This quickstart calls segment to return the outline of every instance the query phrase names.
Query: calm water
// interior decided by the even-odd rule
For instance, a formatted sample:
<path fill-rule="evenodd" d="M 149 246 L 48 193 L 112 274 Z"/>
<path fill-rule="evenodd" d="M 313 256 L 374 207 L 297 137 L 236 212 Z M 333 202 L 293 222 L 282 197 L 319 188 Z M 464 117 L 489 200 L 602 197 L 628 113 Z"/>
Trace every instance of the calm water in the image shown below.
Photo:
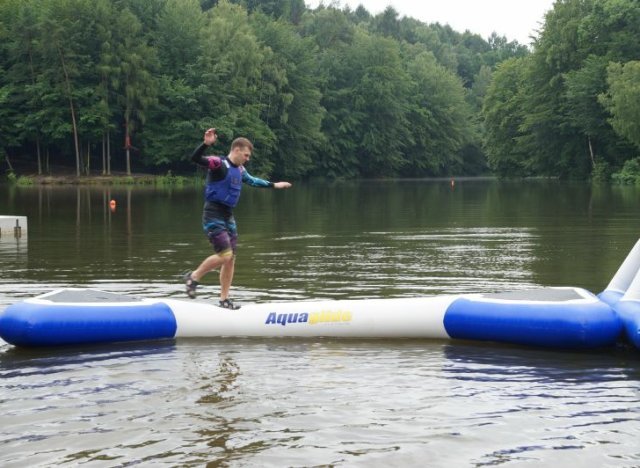
<path fill-rule="evenodd" d="M 413 340 L 302 340 L 212 339 L 45 350 L 21 350 L 0 342 L 0 466 L 310 466 L 561 466 L 640 466 L 640 353 L 626 348 L 580 353 L 540 350 L 488 344 Z M 236 214 L 240 230 L 240 247 L 233 295 L 239 302 L 333 298 L 368 298 L 497 291 L 549 285 L 581 286 L 595 292 L 602 290 L 640 235 L 639 190 L 631 187 L 593 188 L 587 185 L 544 181 L 510 182 L 459 179 L 452 189 L 448 181 L 386 181 L 362 183 L 300 184 L 288 191 L 245 189 Z M 196 265 L 210 251 L 199 227 L 201 210 L 200 189 L 157 190 L 142 188 L 0 188 L 0 213 L 29 216 L 29 235 L 18 241 L 4 234 L 0 242 L 0 308 L 57 287 L 86 286 L 141 296 L 183 297 L 177 274 Z M 199 300 L 216 300 L 216 279 L 211 275 Z M 115 213 L 107 208 L 110 199 L 118 201 Z"/>

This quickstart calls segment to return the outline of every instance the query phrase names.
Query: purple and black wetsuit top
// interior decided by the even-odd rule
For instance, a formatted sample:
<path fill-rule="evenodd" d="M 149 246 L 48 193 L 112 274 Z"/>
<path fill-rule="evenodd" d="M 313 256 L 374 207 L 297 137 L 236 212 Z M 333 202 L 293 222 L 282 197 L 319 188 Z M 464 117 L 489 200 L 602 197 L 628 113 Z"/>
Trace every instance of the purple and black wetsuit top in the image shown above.
<path fill-rule="evenodd" d="M 210 234 L 215 234 L 219 231 L 226 229 L 235 235 L 236 226 L 232 211 L 239 199 L 241 187 L 243 183 L 256 187 L 268 188 L 273 187 L 273 183 L 257 177 L 251 176 L 244 167 L 235 165 L 227 157 L 203 155 L 208 145 L 201 143 L 190 157 L 193 162 L 207 169 L 205 192 L 205 202 L 203 212 L 203 229 Z"/>

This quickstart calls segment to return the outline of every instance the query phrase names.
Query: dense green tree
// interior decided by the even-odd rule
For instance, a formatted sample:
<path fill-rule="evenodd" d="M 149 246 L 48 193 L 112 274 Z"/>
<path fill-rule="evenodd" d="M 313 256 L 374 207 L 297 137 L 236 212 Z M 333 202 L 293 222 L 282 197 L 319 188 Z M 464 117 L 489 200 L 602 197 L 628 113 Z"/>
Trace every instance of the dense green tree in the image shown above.
<path fill-rule="evenodd" d="M 372 35 L 361 29 L 357 29 L 352 46 L 341 51 L 340 56 L 330 63 L 328 71 L 330 78 L 322 103 L 327 110 L 327 115 L 323 123 L 323 129 L 328 139 L 327 149 L 320 157 L 320 169 L 331 176 L 350 177 L 354 175 L 373 176 L 396 174 L 406 161 L 403 151 L 411 140 L 407 116 L 410 80 L 402 64 L 399 45 L 390 39 Z"/>
<path fill-rule="evenodd" d="M 607 65 L 605 57 L 592 56 L 587 57 L 579 69 L 571 71 L 565 74 L 565 90 L 564 97 L 565 103 L 564 114 L 569 125 L 573 127 L 577 135 L 583 135 L 586 140 L 592 169 L 596 167 L 596 165 L 605 154 L 613 138 L 611 126 L 608 124 L 606 112 L 597 100 L 597 96 L 606 90 L 606 69 Z M 608 159 L 614 158 L 611 155 Z"/>
<path fill-rule="evenodd" d="M 501 175 L 548 175 L 585 178 L 607 165 L 616 170 L 637 154 L 637 101 L 634 92 L 640 48 L 640 3 L 634 0 L 557 0 L 531 50 L 495 33 L 486 40 L 474 33 L 454 31 L 449 25 L 429 24 L 399 14 L 391 7 L 374 16 L 361 6 L 354 10 L 323 4 L 311 11 L 299 0 L 0 0 L 0 143 L 3 153 L 21 155 L 41 172 L 49 170 L 48 161 L 74 166 L 77 174 L 89 171 L 102 152 L 103 173 L 110 173 L 111 152 L 131 171 L 130 156 L 141 166 L 181 170 L 189 166 L 185 158 L 206 127 L 217 126 L 221 139 L 214 151 L 223 152 L 237 135 L 247 136 L 257 144 L 250 170 L 258 175 L 296 179 L 309 176 L 340 177 L 476 173 L 484 167 L 483 147 L 492 169 Z"/>
<path fill-rule="evenodd" d="M 160 75 L 157 80 L 158 91 L 156 104 L 151 107 L 141 137 L 141 143 L 145 151 L 142 156 L 147 164 L 167 166 L 184 160 L 193 148 L 193 140 L 203 132 L 201 120 L 211 112 L 208 102 L 201 96 L 210 94 L 202 84 L 200 62 L 205 49 L 204 32 L 206 17 L 202 11 L 198 0 L 168 0 L 158 16 L 157 31 L 152 37 L 152 43 L 158 54 Z M 212 126 L 211 121 L 203 125 Z"/>
<path fill-rule="evenodd" d="M 489 85 L 491 84 L 493 72 L 491 67 L 482 64 L 477 74 L 473 78 L 473 84 L 469 90 L 467 95 L 467 99 L 474 111 L 479 115 L 482 108 Z"/>
<path fill-rule="evenodd" d="M 258 11 L 277 19 L 283 19 L 293 24 L 298 24 L 301 20 L 303 14 L 305 10 L 305 5 L 304 0 L 242 0 L 238 3 L 245 5 L 249 12 Z"/>
<path fill-rule="evenodd" d="M 257 15 L 254 19 L 254 29 L 258 39 L 271 51 L 263 69 L 261 101 L 267 104 L 263 107 L 263 119 L 276 136 L 277 144 L 271 158 L 274 164 L 274 176 L 287 179 L 305 176 L 313 166 L 312 154 L 317 151 L 321 151 L 326 142 L 320 130 L 325 111 L 320 104 L 321 94 L 319 89 L 321 77 L 315 60 L 317 51 L 315 44 L 311 38 L 301 38 L 292 26 L 282 21 L 270 21 L 264 16 Z"/>
<path fill-rule="evenodd" d="M 615 134 L 597 97 L 608 89 L 606 69 L 609 61 L 637 57 L 640 52 L 638 41 L 630 39 L 640 34 L 640 3 L 629 0 L 563 0 L 555 3 L 553 9 L 547 13 L 541 35 L 535 42 L 531 59 L 521 63 L 525 76 L 516 109 L 510 109 L 523 119 L 518 128 L 520 136 L 513 141 L 515 151 L 524 150 L 523 161 L 533 174 L 586 178 L 601 164 L 618 167 L 630 156 L 627 148 Z M 492 137 L 487 139 L 488 154 L 504 154 L 509 149 Z M 490 128 L 502 122 L 495 118 L 486 122 L 487 132 L 500 133 L 500 129 Z M 501 105 L 494 102 L 487 108 L 495 111 Z"/>
<path fill-rule="evenodd" d="M 3 167 L 6 160 L 7 164 L 7 168 L 11 171 L 13 170 L 11 163 L 6 153 L 6 148 L 16 145 L 18 141 L 13 132 L 11 124 L 17 120 L 10 105 L 10 95 L 15 94 L 12 84 L 0 84 L 0 167 Z"/>
<path fill-rule="evenodd" d="M 528 156 L 519 143 L 523 136 L 521 129 L 524 118 L 523 91 L 527 58 L 514 58 L 501 63 L 494 72 L 492 81 L 488 88 L 484 102 L 483 115 L 486 128 L 485 137 L 485 146 L 487 151 L 489 165 L 494 172 L 501 176 L 522 176 L 531 175 L 533 172 L 529 166 Z"/>
<path fill-rule="evenodd" d="M 116 90 L 120 83 L 119 75 L 121 60 L 118 54 L 118 38 L 120 31 L 114 30 L 113 25 L 118 23 L 118 12 L 108 0 L 106 1 L 97 1 L 95 7 L 100 19 L 96 24 L 96 38 L 98 42 L 96 64 L 97 81 L 96 90 L 96 96 L 99 100 L 96 106 L 96 112 L 97 116 L 94 127 L 94 131 L 100 131 L 102 175 L 111 175 L 111 137 L 115 129 L 115 118 L 117 114 L 116 97 Z"/>
<path fill-rule="evenodd" d="M 198 0 L 167 0 L 163 8 L 159 11 L 154 32 L 152 36 L 152 46 L 156 49 L 161 71 L 175 78 L 187 78 L 192 77 L 193 73 L 197 73 L 196 65 L 198 59 L 202 52 L 202 44 L 201 37 L 205 19 Z"/>
<path fill-rule="evenodd" d="M 349 20 L 347 13 L 333 8 L 319 7 L 316 11 L 304 17 L 300 28 L 302 36 L 314 41 L 318 48 L 318 75 L 320 79 L 321 107 L 326 110 L 321 128 L 323 136 L 321 147 L 316 152 L 312 174 L 322 177 L 355 177 L 357 173 L 356 141 L 351 138 L 334 138 L 342 133 L 355 134 L 358 116 L 345 106 L 344 101 L 349 98 L 352 83 L 348 83 L 348 52 L 353 46 L 356 28 Z"/>
<path fill-rule="evenodd" d="M 578 33 L 580 21 L 589 10 L 589 0 L 568 0 L 555 3 L 554 9 L 547 13 L 544 28 L 534 50 L 532 61 L 528 63 L 526 80 L 523 85 L 524 106 L 526 110 L 521 128 L 523 135 L 518 142 L 527 154 L 527 165 L 534 174 L 566 177 L 579 173 L 584 177 L 589 171 L 590 159 L 586 142 L 583 135 L 579 135 L 564 117 L 564 74 L 578 68 L 585 57 L 579 46 L 579 37 Z"/>
<path fill-rule="evenodd" d="M 37 46 L 39 17 L 37 1 L 25 1 L 20 3 L 14 3 L 13 8 L 7 8 L 2 15 L 11 26 L 15 32 L 9 35 L 7 26 L 1 29 L 5 36 L 1 41 L 5 46 L 4 50 L 6 54 L 3 62 L 11 64 L 5 75 L 8 82 L 13 84 L 7 86 L 4 103 L 2 107 L 5 111 L 0 119 L 6 125 L 3 134 L 8 138 L 17 131 L 16 140 L 34 138 L 38 173 L 42 175 L 42 155 L 41 151 L 42 105 L 40 92 L 41 88 L 37 86 L 38 69 Z M 16 109 L 21 109 L 27 112 L 22 121 L 15 116 L 11 117 Z M 18 82 L 23 86 L 15 86 Z"/>
<path fill-rule="evenodd" d="M 93 2 L 78 0 L 47 0 L 40 3 L 42 17 L 41 21 L 40 48 L 42 67 L 42 73 L 39 78 L 42 90 L 48 86 L 51 90 L 49 96 L 43 97 L 43 104 L 48 102 L 54 112 L 65 106 L 68 112 L 68 118 L 64 120 L 52 119 L 57 128 L 53 129 L 54 135 L 60 137 L 67 132 L 71 133 L 75 158 L 76 176 L 81 175 L 81 114 L 93 104 L 94 98 L 91 83 L 86 77 L 95 74 L 95 67 L 91 55 L 94 35 L 90 31 L 91 22 L 86 22 L 87 17 L 93 19 Z"/>
<path fill-rule="evenodd" d="M 221 144 L 228 144 L 236 136 L 245 136 L 252 140 L 257 147 L 251 162 L 252 172 L 263 175 L 270 174 L 274 164 L 269 157 L 275 148 L 276 138 L 272 131 L 261 118 L 263 106 L 267 104 L 261 101 L 260 96 L 262 89 L 262 70 L 266 56 L 264 48 L 258 40 L 251 27 L 246 10 L 225 0 L 221 0 L 216 7 L 208 12 L 203 34 L 203 51 L 198 62 L 198 67 L 201 71 L 199 89 L 206 113 L 200 116 L 201 128 L 215 126 L 220 130 Z"/>
<path fill-rule="evenodd" d="M 407 119 L 411 124 L 411 137 L 405 149 L 407 161 L 402 171 L 406 175 L 418 176 L 429 175 L 448 175 L 454 167 L 459 170 L 462 162 L 460 153 L 463 146 L 472 140 L 470 110 L 465 98 L 465 92 L 460 78 L 438 63 L 432 54 L 423 52 L 408 60 L 407 73 L 411 78 Z"/>
<path fill-rule="evenodd" d="M 504 36 L 500 36 L 494 32 L 487 40 L 489 48 L 489 51 L 483 54 L 483 63 L 488 66 L 493 67 L 507 59 L 524 57 L 528 55 L 529 49 L 524 45 L 520 44 L 516 41 L 510 41 Z"/>
<path fill-rule="evenodd" d="M 484 63 L 484 56 L 491 51 L 489 44 L 478 35 L 466 31 L 462 36 L 460 42 L 456 45 L 457 64 L 458 62 L 457 73 L 462 79 L 466 88 L 472 88 L 474 78 L 479 72 Z"/>
<path fill-rule="evenodd" d="M 154 72 L 157 60 L 155 50 L 147 44 L 142 25 L 131 11 L 124 9 L 118 16 L 117 28 L 120 34 L 117 40 L 116 54 L 120 61 L 117 78 L 116 99 L 121 110 L 124 129 L 124 144 L 127 174 L 131 174 L 131 151 L 137 149 L 133 144 L 135 134 L 146 121 L 148 109 L 156 103 L 158 87 Z"/>
<path fill-rule="evenodd" d="M 636 148 L 640 148 L 640 61 L 635 60 L 624 64 L 616 63 L 611 63 L 608 68 L 608 74 L 607 81 L 609 85 L 608 92 L 601 95 L 600 100 L 605 106 L 611 115 L 610 122 L 617 133 L 633 144 Z"/>
<path fill-rule="evenodd" d="M 355 23 L 357 24 L 363 22 L 369 22 L 372 16 L 371 15 L 362 4 L 359 4 L 358 6 L 353 13 L 353 18 Z"/>
<path fill-rule="evenodd" d="M 383 12 L 375 16 L 372 20 L 372 30 L 376 33 L 388 37 L 399 39 L 400 35 L 400 30 L 399 13 L 392 6 L 388 6 Z"/>
<path fill-rule="evenodd" d="M 332 8 L 326 8 L 320 7 L 312 14 L 306 15 L 303 19 L 301 26 L 301 32 L 303 36 L 312 38 L 323 52 L 328 49 L 335 49 L 352 43 L 355 29 L 354 24 L 349 21 L 349 17 L 345 12 Z"/>
<path fill-rule="evenodd" d="M 584 3 L 588 10 L 580 22 L 579 31 L 580 44 L 583 54 L 607 57 L 611 61 L 623 61 L 639 57 L 640 51 L 640 13 L 640 2 L 633 0 L 592 0 Z"/>

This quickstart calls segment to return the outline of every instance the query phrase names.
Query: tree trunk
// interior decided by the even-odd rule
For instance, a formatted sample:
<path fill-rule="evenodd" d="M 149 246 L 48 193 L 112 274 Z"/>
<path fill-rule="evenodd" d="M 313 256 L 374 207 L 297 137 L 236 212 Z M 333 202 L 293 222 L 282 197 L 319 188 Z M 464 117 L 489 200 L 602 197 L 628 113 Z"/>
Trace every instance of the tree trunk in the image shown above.
<path fill-rule="evenodd" d="M 106 136 L 104 132 L 103 131 L 102 140 L 102 176 L 106 175 Z"/>
<path fill-rule="evenodd" d="M 87 142 L 87 150 L 86 169 L 86 175 L 89 176 L 90 174 L 90 168 L 91 148 L 91 143 L 89 142 Z"/>
<path fill-rule="evenodd" d="M 61 65 L 63 70 L 68 97 L 71 115 L 75 149 L 76 169 L 76 176 L 79 177 L 80 175 L 80 154 L 78 134 L 77 124 L 74 105 L 71 90 L 71 86 L 69 76 L 66 67 L 63 54 L 59 46 L 57 48 L 61 62 Z"/>
<path fill-rule="evenodd" d="M 10 171 L 11 173 L 12 171 L 13 174 L 14 170 L 10 162 L 8 155 L 5 152 L 5 158 Z"/>
<path fill-rule="evenodd" d="M 37 159 L 38 175 L 42 175 L 42 160 L 41 153 L 40 140 L 39 136 L 38 136 L 41 132 L 37 131 L 36 141 Z M 35 68 L 33 64 L 33 56 L 31 47 L 29 45 L 28 52 L 30 70 L 32 86 L 36 84 L 36 77 Z"/>
<path fill-rule="evenodd" d="M 41 155 L 40 140 L 38 137 L 36 140 L 37 159 L 38 175 L 42 175 L 42 160 Z"/>
<path fill-rule="evenodd" d="M 588 136 L 588 143 L 590 154 L 591 161 L 592 165 L 592 169 L 595 168 L 595 155 L 592 143 L 590 136 Z"/>
<path fill-rule="evenodd" d="M 131 176 L 130 158 L 130 150 L 128 147 L 126 150 L 126 165 L 127 175 Z"/>
<path fill-rule="evenodd" d="M 126 161 L 126 167 L 127 175 L 129 176 L 131 175 L 130 158 L 130 153 L 131 145 L 129 133 L 129 120 L 125 118 L 125 139 Z"/>
<path fill-rule="evenodd" d="M 111 168 L 110 161 L 111 163 L 110 144 L 110 134 L 108 130 L 107 131 L 106 139 L 107 155 L 107 175 L 111 175 Z"/>

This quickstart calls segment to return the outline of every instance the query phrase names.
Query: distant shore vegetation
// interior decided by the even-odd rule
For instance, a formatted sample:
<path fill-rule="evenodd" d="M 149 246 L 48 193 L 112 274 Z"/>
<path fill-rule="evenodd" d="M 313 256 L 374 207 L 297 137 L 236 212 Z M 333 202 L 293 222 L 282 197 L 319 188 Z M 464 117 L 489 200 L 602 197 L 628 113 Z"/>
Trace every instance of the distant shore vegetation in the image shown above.
<path fill-rule="evenodd" d="M 0 175 L 11 182 L 23 184 L 73 180 L 143 180 L 142 172 L 163 183 L 183 183 L 202 176 L 187 160 L 206 128 L 217 127 L 220 139 L 211 152 L 224 155 L 235 136 L 248 136 L 256 146 L 250 172 L 261 177 L 294 180 L 315 178 L 432 177 L 493 174 L 502 177 L 551 177 L 638 184 L 640 173 L 640 2 L 633 0 L 558 0 L 547 14 L 530 47 L 494 34 L 487 38 L 400 15 L 391 7 L 374 16 L 361 6 L 354 10 L 332 4 L 309 9 L 302 0 L 0 0 Z M 56 174 L 56 167 L 66 167 L 66 174 Z"/>

